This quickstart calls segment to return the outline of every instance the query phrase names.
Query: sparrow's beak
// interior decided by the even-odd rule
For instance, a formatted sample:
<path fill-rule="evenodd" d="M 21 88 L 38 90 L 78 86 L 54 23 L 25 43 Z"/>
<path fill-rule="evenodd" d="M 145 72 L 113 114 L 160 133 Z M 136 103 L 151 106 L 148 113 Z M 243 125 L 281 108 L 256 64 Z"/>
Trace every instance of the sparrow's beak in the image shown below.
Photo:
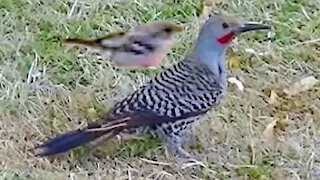
<path fill-rule="evenodd" d="M 236 30 L 237 33 L 242 33 L 255 30 L 272 29 L 270 28 L 272 27 L 265 25 L 254 22 L 247 22 L 249 23 L 245 23 L 239 26 Z"/>
<path fill-rule="evenodd" d="M 176 25 L 172 25 L 172 27 L 171 28 L 173 32 L 180 32 L 184 29 L 180 26 Z"/>

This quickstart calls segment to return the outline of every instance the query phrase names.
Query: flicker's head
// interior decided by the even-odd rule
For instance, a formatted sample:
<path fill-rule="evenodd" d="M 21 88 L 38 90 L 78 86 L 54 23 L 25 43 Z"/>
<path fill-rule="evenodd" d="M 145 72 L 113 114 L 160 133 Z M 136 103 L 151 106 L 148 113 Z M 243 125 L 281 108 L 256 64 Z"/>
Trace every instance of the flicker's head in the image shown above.
<path fill-rule="evenodd" d="M 202 31 L 204 31 L 206 38 L 211 38 L 219 44 L 222 45 L 228 45 L 234 37 L 244 32 L 253 31 L 253 30 L 270 29 L 270 26 L 265 25 L 254 22 L 244 22 L 235 17 L 225 16 L 218 14 L 212 14 L 203 26 Z"/>

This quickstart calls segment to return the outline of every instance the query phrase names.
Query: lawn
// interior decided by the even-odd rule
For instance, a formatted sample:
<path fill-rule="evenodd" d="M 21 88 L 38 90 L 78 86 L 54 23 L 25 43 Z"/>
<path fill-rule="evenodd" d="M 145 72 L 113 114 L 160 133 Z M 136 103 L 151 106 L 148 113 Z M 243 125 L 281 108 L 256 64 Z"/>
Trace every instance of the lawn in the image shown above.
<path fill-rule="evenodd" d="M 194 129 L 192 137 L 184 146 L 199 162 L 183 167 L 176 165 L 176 159 L 159 141 L 150 137 L 120 141 L 116 138 L 95 149 L 88 155 L 88 148 L 83 147 L 54 158 L 35 158 L 30 149 L 51 137 L 66 131 L 83 127 L 109 110 L 112 105 L 164 69 L 183 59 L 184 55 L 191 49 L 199 28 L 199 16 L 202 12 L 202 0 L 65 0 L 61 1 L 33 0 L 0 0 L 0 163 L 0 179 L 194 179 L 320 179 L 320 83 L 293 95 L 287 95 L 283 90 L 302 79 L 312 76 L 320 80 L 320 0 L 234 0 L 218 3 L 219 12 L 240 17 L 246 20 L 261 22 L 273 26 L 272 32 L 258 32 L 245 34 L 234 40 L 228 55 L 229 77 L 236 77 L 241 80 L 245 88 L 241 93 L 234 84 L 229 84 L 228 93 L 224 103 L 206 116 L 199 126 Z M 158 69 L 132 71 L 118 68 L 106 57 L 77 48 L 66 48 L 61 41 L 65 38 L 86 38 L 103 36 L 108 33 L 131 29 L 135 25 L 154 20 L 167 20 L 183 26 L 184 31 L 177 36 L 177 41 L 166 59 Z"/>

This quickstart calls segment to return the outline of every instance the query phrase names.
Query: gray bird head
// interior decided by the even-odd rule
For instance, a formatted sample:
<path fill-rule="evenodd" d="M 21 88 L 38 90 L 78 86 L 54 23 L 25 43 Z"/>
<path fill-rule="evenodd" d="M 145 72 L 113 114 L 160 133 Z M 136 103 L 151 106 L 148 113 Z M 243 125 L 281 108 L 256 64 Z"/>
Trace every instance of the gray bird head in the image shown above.
<path fill-rule="evenodd" d="M 202 27 L 196 44 L 194 49 L 192 52 L 194 58 L 198 62 L 205 65 L 212 71 L 216 78 L 217 82 L 226 86 L 226 73 L 225 56 L 227 48 L 233 38 L 242 33 L 255 30 L 270 29 L 270 27 L 266 25 L 258 24 L 260 23 L 245 22 L 241 21 L 237 18 L 228 16 L 224 16 L 219 14 L 212 14 Z"/>
<path fill-rule="evenodd" d="M 206 38 L 212 38 L 212 40 L 217 41 L 219 46 L 220 45 L 228 45 L 234 37 L 244 32 L 252 31 L 255 30 L 270 29 L 270 26 L 265 25 L 254 22 L 244 22 L 235 17 L 225 16 L 218 14 L 212 14 L 203 26 L 202 31 L 204 31 Z"/>

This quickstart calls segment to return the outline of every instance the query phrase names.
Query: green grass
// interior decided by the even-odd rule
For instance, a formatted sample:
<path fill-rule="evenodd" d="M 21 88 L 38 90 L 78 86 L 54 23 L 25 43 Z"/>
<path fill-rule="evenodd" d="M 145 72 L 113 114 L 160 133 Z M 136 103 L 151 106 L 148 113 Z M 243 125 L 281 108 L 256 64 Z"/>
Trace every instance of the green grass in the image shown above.
<path fill-rule="evenodd" d="M 260 180 L 264 180 L 272 178 L 271 177 L 271 167 L 269 166 L 263 165 L 261 166 L 245 167 L 241 167 L 237 170 L 239 175 L 244 176 L 250 179 Z"/>
<path fill-rule="evenodd" d="M 132 157 L 139 157 L 150 156 L 150 153 L 156 149 L 158 142 L 156 139 L 147 136 L 137 140 L 132 140 L 123 144 L 117 150 L 117 154 L 116 152 L 115 156 Z"/>
<path fill-rule="evenodd" d="M 218 7 L 222 13 L 238 16 L 251 21 L 257 21 L 272 25 L 275 33 L 274 39 L 269 41 L 265 32 L 248 33 L 235 40 L 228 58 L 234 63 L 229 70 L 229 76 L 236 76 L 242 80 L 246 89 L 244 93 L 239 93 L 232 84 L 229 85 L 228 96 L 223 104 L 208 116 L 199 126 L 194 128 L 195 134 L 185 145 L 187 150 L 203 164 L 183 169 L 175 165 L 176 160 L 157 140 L 147 137 L 137 140 L 130 140 L 120 143 L 114 139 L 98 148 L 82 158 L 88 148 L 82 147 L 55 158 L 49 159 L 34 157 L 29 150 L 49 138 L 66 131 L 84 127 L 87 123 L 95 120 L 110 109 L 114 103 L 158 73 L 163 69 L 183 59 L 184 55 L 190 50 L 198 32 L 198 17 L 202 8 L 202 1 L 198 0 L 111 0 L 78 0 L 71 15 L 70 13 L 75 1 L 15 0 L 0 0 L 0 155 L 0 179 L 162 179 L 239 179 L 279 179 L 284 176 L 288 179 L 317 179 L 320 175 L 319 137 L 320 133 L 320 88 L 319 83 L 310 90 L 291 97 L 281 94 L 280 89 L 310 75 L 320 79 L 320 6 L 318 0 L 293 0 L 279 1 L 249 0 L 226 1 Z M 138 24 L 150 21 L 165 19 L 183 25 L 184 31 L 177 36 L 177 42 L 163 64 L 157 70 L 143 70 L 131 71 L 117 68 L 106 56 L 102 58 L 83 49 L 67 48 L 62 43 L 63 38 L 87 38 L 103 36 L 109 32 L 125 31 Z M 274 144 L 266 144 L 262 133 L 268 124 L 276 120 L 289 120 L 288 133 Z M 271 89 L 279 94 L 278 104 L 267 103 Z M 254 49 L 254 54 L 246 52 L 248 48 Z"/>

